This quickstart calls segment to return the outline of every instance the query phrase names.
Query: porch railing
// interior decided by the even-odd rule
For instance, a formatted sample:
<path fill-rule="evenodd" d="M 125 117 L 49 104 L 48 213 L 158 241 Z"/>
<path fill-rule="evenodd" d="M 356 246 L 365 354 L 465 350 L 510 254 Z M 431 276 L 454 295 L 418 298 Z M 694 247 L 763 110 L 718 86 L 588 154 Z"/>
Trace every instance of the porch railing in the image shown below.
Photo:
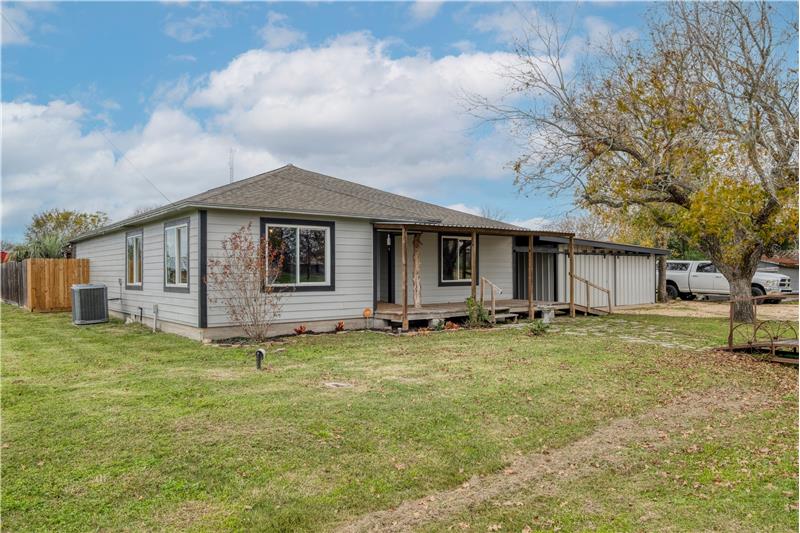
<path fill-rule="evenodd" d="M 610 290 L 606 288 L 593 283 L 586 279 L 571 273 L 569 275 L 575 280 L 584 284 L 586 289 L 586 299 L 584 311 L 585 315 L 588 315 L 592 307 L 591 302 L 591 288 L 594 288 L 606 294 L 607 302 L 607 310 L 608 314 L 612 314 L 611 294 Z M 599 306 L 593 306 L 597 309 L 603 309 Z"/>
<path fill-rule="evenodd" d="M 502 294 L 502 289 L 492 282 L 484 277 L 480 277 L 480 302 L 483 307 L 484 303 L 484 289 L 486 285 L 490 286 L 491 290 L 491 313 L 492 323 L 496 322 L 496 294 Z"/>

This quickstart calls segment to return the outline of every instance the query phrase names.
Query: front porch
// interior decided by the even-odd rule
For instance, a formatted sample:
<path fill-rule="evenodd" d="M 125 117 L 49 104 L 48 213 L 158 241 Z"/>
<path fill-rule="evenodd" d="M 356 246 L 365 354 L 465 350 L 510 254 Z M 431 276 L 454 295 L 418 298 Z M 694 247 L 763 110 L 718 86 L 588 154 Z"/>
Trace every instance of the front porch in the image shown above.
<path fill-rule="evenodd" d="M 454 302 L 450 303 L 423 304 L 419 307 L 407 307 L 407 319 L 410 322 L 446 320 L 465 318 L 468 314 L 465 302 Z M 527 316 L 530 309 L 528 300 L 512 299 L 497 300 L 495 309 L 498 320 L 502 320 L 511 317 L 515 318 L 522 314 Z M 398 304 L 379 302 L 375 313 L 375 318 L 397 324 L 403 324 L 403 306 Z M 546 307 L 558 311 L 569 311 L 570 307 L 569 302 L 533 301 L 534 313 Z M 486 303 L 488 309 L 490 304 Z"/>
<path fill-rule="evenodd" d="M 544 307 L 558 311 L 565 310 L 575 317 L 573 257 L 573 236 L 565 233 L 516 229 L 474 228 L 433 225 L 375 223 L 374 259 L 375 287 L 374 317 L 399 326 L 407 331 L 410 322 L 433 322 L 467 317 L 466 297 L 471 297 L 483 303 L 497 321 L 515 320 L 520 315 L 532 317 Z M 559 301 L 555 285 L 555 248 L 540 241 L 543 236 L 558 236 L 568 241 L 568 248 L 562 252 L 570 259 L 561 274 L 565 276 L 570 291 L 564 295 L 568 301 Z M 450 253 L 457 249 L 460 254 Z"/>

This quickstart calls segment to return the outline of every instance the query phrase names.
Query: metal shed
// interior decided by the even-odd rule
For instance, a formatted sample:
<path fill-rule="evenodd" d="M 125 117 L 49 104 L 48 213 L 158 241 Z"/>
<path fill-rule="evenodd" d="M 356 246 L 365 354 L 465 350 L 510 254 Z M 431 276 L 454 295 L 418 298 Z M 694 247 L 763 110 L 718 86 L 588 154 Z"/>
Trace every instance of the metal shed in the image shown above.
<path fill-rule="evenodd" d="M 584 239 L 574 239 L 575 253 L 575 274 L 609 290 L 612 307 L 649 304 L 656 303 L 657 283 L 657 271 L 656 258 L 661 255 L 668 255 L 669 251 L 665 249 Z M 553 289 L 556 300 L 569 300 L 568 265 L 567 248 L 568 240 L 560 237 L 543 237 L 541 240 L 552 245 L 551 253 L 556 258 L 552 263 L 555 267 Z M 602 305 L 606 303 L 608 296 L 597 288 L 589 287 L 589 297 L 591 305 Z M 586 305 L 586 290 L 576 287 L 575 302 L 579 305 Z"/>

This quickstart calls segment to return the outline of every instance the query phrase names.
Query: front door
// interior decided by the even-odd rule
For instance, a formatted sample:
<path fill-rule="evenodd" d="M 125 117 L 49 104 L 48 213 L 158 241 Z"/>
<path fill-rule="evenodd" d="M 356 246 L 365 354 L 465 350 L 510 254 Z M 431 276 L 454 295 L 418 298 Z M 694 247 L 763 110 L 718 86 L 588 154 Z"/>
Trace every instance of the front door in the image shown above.
<path fill-rule="evenodd" d="M 395 248 L 395 236 L 392 234 L 379 232 L 378 256 L 377 258 L 378 267 L 377 271 L 378 277 L 378 302 L 391 303 L 395 303 L 394 276 L 395 256 L 394 252 Z"/>

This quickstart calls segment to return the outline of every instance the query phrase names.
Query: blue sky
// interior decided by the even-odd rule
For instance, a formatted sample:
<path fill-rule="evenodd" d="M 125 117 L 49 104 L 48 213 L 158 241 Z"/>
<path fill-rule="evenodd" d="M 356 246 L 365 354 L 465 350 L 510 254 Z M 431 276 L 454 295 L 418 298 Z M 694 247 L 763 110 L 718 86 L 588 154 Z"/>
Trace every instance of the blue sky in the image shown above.
<path fill-rule="evenodd" d="M 521 151 L 503 128 L 481 125 L 464 112 L 458 97 L 463 90 L 498 98 L 507 93 L 500 67 L 511 60 L 510 40 L 519 30 L 522 18 L 557 13 L 562 20 L 571 19 L 576 37 L 618 33 L 634 38 L 642 30 L 647 4 L 627 3 L 544 4 L 470 3 L 164 3 L 4 3 L 2 24 L 3 186 L 3 239 L 19 239 L 32 213 L 52 207 L 106 211 L 117 221 L 136 209 L 165 202 L 143 177 L 150 179 L 172 201 L 227 182 L 229 152 L 234 149 L 236 180 L 289 163 L 467 211 L 489 206 L 503 210 L 516 222 L 554 218 L 571 209 L 571 197 L 519 196 L 506 164 Z"/>

